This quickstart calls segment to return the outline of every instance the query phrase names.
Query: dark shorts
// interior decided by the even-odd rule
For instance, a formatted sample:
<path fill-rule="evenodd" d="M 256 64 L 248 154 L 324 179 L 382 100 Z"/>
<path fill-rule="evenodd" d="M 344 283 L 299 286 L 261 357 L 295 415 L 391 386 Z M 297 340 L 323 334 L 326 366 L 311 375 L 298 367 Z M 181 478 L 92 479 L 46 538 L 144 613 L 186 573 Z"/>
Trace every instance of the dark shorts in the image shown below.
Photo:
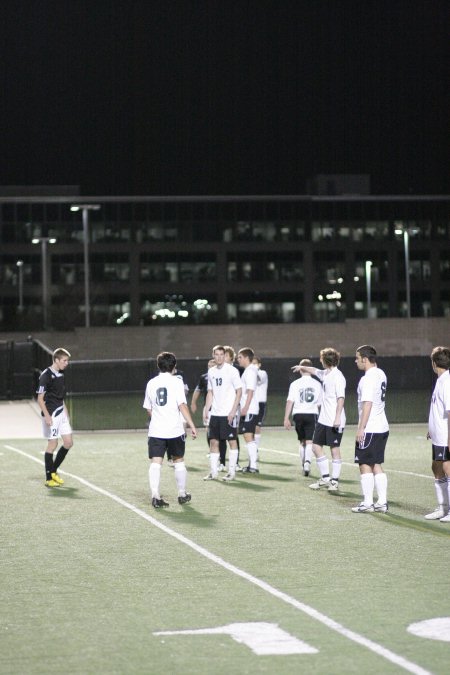
<path fill-rule="evenodd" d="M 169 457 L 184 457 L 185 451 L 185 435 L 182 436 L 168 439 L 164 439 L 153 437 L 148 437 L 148 455 L 150 459 L 157 457 L 165 458 L 164 457 L 166 450 Z"/>
<path fill-rule="evenodd" d="M 432 459 L 435 461 L 450 461 L 450 452 L 448 446 L 437 446 L 433 444 L 432 447 Z"/>
<path fill-rule="evenodd" d="M 239 434 L 245 434 L 250 433 L 254 434 L 258 421 L 258 415 L 253 415 L 249 414 L 246 416 L 240 418 L 239 429 Z"/>
<path fill-rule="evenodd" d="M 257 425 L 258 426 L 263 426 L 264 421 L 266 413 L 266 402 L 259 402 L 259 412 L 257 418 L 258 418 Z"/>
<path fill-rule="evenodd" d="M 360 465 L 365 464 L 371 466 L 384 463 L 384 458 L 386 445 L 389 435 L 389 431 L 382 433 L 370 433 L 366 434 L 362 447 L 358 444 L 355 444 L 355 457 L 354 461 Z"/>
<path fill-rule="evenodd" d="M 237 428 L 229 424 L 227 417 L 217 416 L 211 415 L 209 423 L 209 440 L 235 440 L 237 436 Z"/>
<path fill-rule="evenodd" d="M 293 417 L 294 422 L 297 435 L 298 441 L 312 440 L 317 421 L 317 415 L 313 414 L 300 413 L 296 413 Z"/>
<path fill-rule="evenodd" d="M 339 432 L 333 427 L 326 426 L 317 421 L 317 423 L 314 432 L 313 439 L 313 443 L 321 447 L 325 446 L 329 446 L 331 448 L 336 447 L 340 447 L 341 441 L 343 436 L 343 432 Z"/>

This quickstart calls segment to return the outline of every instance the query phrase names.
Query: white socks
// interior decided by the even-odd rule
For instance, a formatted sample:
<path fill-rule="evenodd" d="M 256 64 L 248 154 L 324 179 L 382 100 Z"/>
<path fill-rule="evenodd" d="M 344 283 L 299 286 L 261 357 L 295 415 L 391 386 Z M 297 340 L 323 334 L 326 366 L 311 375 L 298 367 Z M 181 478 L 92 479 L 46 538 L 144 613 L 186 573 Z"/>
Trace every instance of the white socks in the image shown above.
<path fill-rule="evenodd" d="M 375 486 L 378 496 L 378 504 L 387 504 L 387 477 L 385 473 L 378 473 L 374 475 L 374 480 Z"/>
<path fill-rule="evenodd" d="M 239 452 L 237 448 L 235 449 L 231 449 L 230 447 L 229 454 L 229 468 L 228 473 L 232 476 L 234 477 L 236 472 L 236 467 L 238 458 L 238 454 Z"/>
<path fill-rule="evenodd" d="M 366 506 L 373 506 L 373 497 L 375 481 L 374 480 L 374 473 L 366 473 L 361 475 L 360 479 L 361 481 L 361 487 L 363 495 L 363 501 Z"/>
<path fill-rule="evenodd" d="M 446 508 L 450 501 L 449 497 L 450 495 L 450 483 L 448 488 L 447 478 L 445 476 L 441 478 L 434 481 L 437 500 L 438 505 Z"/>
<path fill-rule="evenodd" d="M 159 488 L 160 484 L 161 464 L 155 462 L 151 462 L 148 473 L 149 475 L 149 482 L 152 499 L 153 498 L 161 499 L 160 498 Z"/>
<path fill-rule="evenodd" d="M 246 444 L 249 458 L 249 464 L 250 468 L 257 468 L 257 445 L 255 441 L 251 441 Z"/>
<path fill-rule="evenodd" d="M 329 477 L 329 462 L 328 458 L 324 455 L 324 456 L 317 458 L 316 457 L 317 466 L 320 472 L 322 478 L 327 477 Z"/>
<path fill-rule="evenodd" d="M 311 463 L 313 455 L 312 444 L 313 443 L 307 443 L 304 448 L 301 459 L 302 459 L 302 463 L 307 462 Z M 302 448 L 303 450 L 303 446 L 301 446 Z"/>
<path fill-rule="evenodd" d="M 186 492 L 186 488 L 187 470 L 184 461 L 174 462 L 174 468 L 175 478 L 178 490 L 178 496 L 185 496 Z"/>
<path fill-rule="evenodd" d="M 342 464 L 342 460 L 340 459 L 333 459 L 332 462 L 332 479 L 336 480 L 340 480 L 339 479 L 341 472 Z"/>
<path fill-rule="evenodd" d="M 210 465 L 211 475 L 215 478 L 217 478 L 218 474 L 219 466 L 220 456 L 219 452 L 215 453 L 216 452 L 211 452 L 210 455 Z"/>

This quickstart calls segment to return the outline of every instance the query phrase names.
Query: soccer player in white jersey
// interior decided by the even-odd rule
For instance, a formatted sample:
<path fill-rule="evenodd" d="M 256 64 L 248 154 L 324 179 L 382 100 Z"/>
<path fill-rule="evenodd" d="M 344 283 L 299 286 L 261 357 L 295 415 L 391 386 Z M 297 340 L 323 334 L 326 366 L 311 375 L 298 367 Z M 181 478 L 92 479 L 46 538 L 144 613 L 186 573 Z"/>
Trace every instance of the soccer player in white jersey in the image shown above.
<path fill-rule="evenodd" d="M 340 353 L 333 348 L 325 348 L 320 351 L 320 360 L 324 370 L 306 366 L 293 366 L 292 371 L 316 375 L 323 384 L 323 395 L 322 404 L 313 437 L 313 450 L 321 477 L 318 481 L 310 485 L 311 489 L 317 490 L 323 487 L 331 491 L 337 491 L 339 487 L 339 480 L 342 464 L 340 446 L 345 426 L 346 418 L 344 409 L 346 382 L 345 377 L 339 369 Z M 330 447 L 332 458 L 332 473 L 330 479 L 329 468 L 329 461 L 325 454 L 323 448 L 326 444 Z"/>
<path fill-rule="evenodd" d="M 437 377 L 430 405 L 428 429 L 428 437 L 432 443 L 432 469 L 435 480 L 435 487 L 438 505 L 436 509 L 424 517 L 429 520 L 439 520 L 445 523 L 450 523 L 450 513 L 449 509 L 450 497 L 450 366 L 450 348 L 439 346 L 432 349 L 431 358 L 432 368 Z"/>
<path fill-rule="evenodd" d="M 239 374 L 236 368 L 225 362 L 225 348 L 221 345 L 216 345 L 212 351 L 215 364 L 208 372 L 208 389 L 204 411 L 204 423 L 209 425 L 210 453 L 210 472 L 203 480 L 214 480 L 218 478 L 220 456 L 219 451 L 219 441 L 228 441 L 230 445 L 229 460 L 229 470 L 223 480 L 230 481 L 235 478 L 238 450 L 236 439 L 237 435 L 237 412 L 241 395 L 241 384 Z"/>
<path fill-rule="evenodd" d="M 299 453 L 304 476 L 309 476 L 313 452 L 312 448 L 314 443 L 312 441 L 322 400 L 322 386 L 318 380 L 314 378 L 308 373 L 304 373 L 302 376 L 290 384 L 285 408 L 284 427 L 289 430 L 291 429 L 290 415 L 292 414 L 299 443 Z M 299 365 L 302 366 L 312 367 L 312 363 L 310 359 L 302 359 Z"/>
<path fill-rule="evenodd" d="M 255 431 L 255 440 L 258 452 L 261 438 L 261 432 L 266 413 L 268 389 L 268 375 L 266 371 L 261 368 L 262 362 L 256 355 L 251 362 L 257 367 L 258 371 L 257 376 L 257 388 L 255 393 L 259 408 L 258 419 Z"/>
<path fill-rule="evenodd" d="M 196 438 L 197 432 L 187 405 L 184 384 L 182 380 L 174 375 L 176 371 L 176 356 L 170 352 L 161 352 L 157 357 L 157 366 L 160 372 L 147 383 L 143 407 L 148 411 L 150 418 L 148 433 L 148 451 L 151 462 L 149 469 L 149 479 L 152 507 L 157 508 L 170 506 L 160 495 L 160 477 L 162 464 L 165 453 L 169 453 L 173 457 L 175 478 L 178 490 L 178 504 L 185 504 L 191 500 L 191 495 L 186 492 L 186 486 L 187 472 L 184 460 L 185 448 L 185 431 L 183 423 L 183 418 L 191 431 L 192 438 Z"/>
<path fill-rule="evenodd" d="M 254 351 L 250 348 L 246 347 L 239 350 L 238 355 L 238 363 L 244 370 L 241 376 L 242 394 L 240 406 L 240 414 L 239 433 L 243 435 L 247 448 L 249 460 L 248 466 L 243 468 L 243 473 L 248 473 L 252 474 L 259 473 L 257 466 L 257 445 L 255 441 L 255 432 L 258 420 L 259 410 L 258 401 L 255 394 L 257 387 L 257 378 L 258 370 L 252 362 L 254 355 Z"/>
<path fill-rule="evenodd" d="M 352 508 L 355 513 L 379 512 L 384 513 L 388 512 L 387 493 L 387 477 L 382 468 L 387 440 L 389 435 L 389 427 L 385 412 L 385 404 L 387 381 L 384 371 L 377 366 L 376 359 L 376 351 L 372 345 L 363 345 L 357 348 L 355 362 L 359 370 L 364 372 L 357 387 L 359 420 L 356 434 L 355 453 L 355 462 L 359 464 L 363 500 L 359 505 Z M 374 504 L 374 489 L 377 493 L 378 499 Z"/>

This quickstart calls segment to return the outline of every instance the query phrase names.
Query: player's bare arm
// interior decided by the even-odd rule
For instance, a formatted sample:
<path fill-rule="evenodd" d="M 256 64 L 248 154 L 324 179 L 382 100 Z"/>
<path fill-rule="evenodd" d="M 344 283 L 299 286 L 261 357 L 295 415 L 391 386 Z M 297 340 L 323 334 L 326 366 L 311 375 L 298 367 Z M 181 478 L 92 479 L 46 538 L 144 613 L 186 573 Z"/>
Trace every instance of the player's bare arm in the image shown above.
<path fill-rule="evenodd" d="M 292 410 L 294 402 L 288 400 L 285 407 L 284 424 L 285 429 L 290 430 L 292 427 L 291 420 L 290 422 L 290 417 Z"/>
<path fill-rule="evenodd" d="M 191 415 L 187 406 L 187 404 L 183 403 L 179 404 L 179 409 L 182 415 L 190 429 L 192 438 L 195 439 L 197 436 L 197 431 L 192 419 Z"/>
<path fill-rule="evenodd" d="M 242 393 L 242 388 L 238 388 L 236 391 L 235 398 L 233 405 L 233 406 L 227 417 L 229 424 L 231 424 L 236 415 Z"/>
<path fill-rule="evenodd" d="M 356 440 L 359 444 L 363 441 L 365 434 L 365 430 L 370 414 L 372 406 L 372 401 L 364 401 L 362 405 L 361 417 L 360 418 L 356 434 Z"/>
<path fill-rule="evenodd" d="M 43 414 L 45 422 L 49 426 L 53 425 L 52 424 L 52 419 L 47 409 L 44 398 L 44 393 L 40 393 L 37 397 L 37 401 L 40 408 Z"/>

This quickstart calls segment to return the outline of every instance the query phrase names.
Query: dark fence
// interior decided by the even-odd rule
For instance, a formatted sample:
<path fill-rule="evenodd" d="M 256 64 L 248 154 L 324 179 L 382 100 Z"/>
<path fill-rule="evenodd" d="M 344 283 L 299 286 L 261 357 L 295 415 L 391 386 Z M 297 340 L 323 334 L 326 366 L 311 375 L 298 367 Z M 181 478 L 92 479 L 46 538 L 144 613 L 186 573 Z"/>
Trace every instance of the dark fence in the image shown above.
<path fill-rule="evenodd" d="M 149 378 L 157 374 L 156 361 L 152 359 L 127 359 L 123 360 L 88 361 L 72 361 L 69 368 L 66 372 L 67 390 L 74 396 L 94 394 L 135 393 L 142 393 Z M 434 384 L 434 377 L 428 357 L 408 357 L 387 357 L 379 359 L 378 364 L 387 374 L 389 390 L 420 390 L 431 391 Z M 265 359 L 262 366 L 268 372 L 270 391 L 286 392 L 290 382 L 298 376 L 291 372 L 291 366 L 295 364 L 293 359 Z M 178 368 L 192 393 L 201 375 L 207 370 L 207 360 L 185 359 L 178 362 Z M 346 377 L 348 389 L 356 388 L 362 373 L 356 367 L 353 357 L 341 358 L 340 368 Z M 320 368 L 320 364 L 318 360 L 312 364 Z"/>
<path fill-rule="evenodd" d="M 79 429 L 97 429 L 140 428 L 145 426 L 147 421 L 142 409 L 143 396 L 147 381 L 157 373 L 156 359 L 121 359 L 123 360 L 72 361 L 65 374 L 66 378 L 67 398 L 73 417 L 74 426 Z M 386 371 L 388 379 L 387 411 L 390 422 L 426 422 L 430 396 L 435 380 L 428 357 L 399 356 L 395 357 L 381 357 L 377 364 Z M 39 341 L 31 339 L 23 342 L 0 342 L 0 398 L 7 399 L 31 398 L 35 395 L 39 373 L 51 363 L 51 351 Z M 289 384 L 297 377 L 291 370 L 293 359 L 268 359 L 263 360 L 263 367 L 268 373 L 269 379 L 268 424 L 282 424 L 284 407 Z M 347 379 L 347 392 L 346 409 L 349 423 L 356 422 L 356 405 L 355 392 L 361 373 L 356 367 L 353 357 L 343 357 L 339 366 Z M 178 362 L 178 368 L 192 393 L 202 373 L 206 372 L 207 363 L 206 359 L 183 359 Z M 319 360 L 314 360 L 313 365 L 320 367 Z M 197 422 L 202 423 L 197 414 Z"/>
<path fill-rule="evenodd" d="M 0 398 L 12 400 L 31 398 L 36 390 L 37 379 L 41 370 L 49 364 L 49 351 L 43 344 L 31 339 L 24 341 L 0 341 Z"/>

